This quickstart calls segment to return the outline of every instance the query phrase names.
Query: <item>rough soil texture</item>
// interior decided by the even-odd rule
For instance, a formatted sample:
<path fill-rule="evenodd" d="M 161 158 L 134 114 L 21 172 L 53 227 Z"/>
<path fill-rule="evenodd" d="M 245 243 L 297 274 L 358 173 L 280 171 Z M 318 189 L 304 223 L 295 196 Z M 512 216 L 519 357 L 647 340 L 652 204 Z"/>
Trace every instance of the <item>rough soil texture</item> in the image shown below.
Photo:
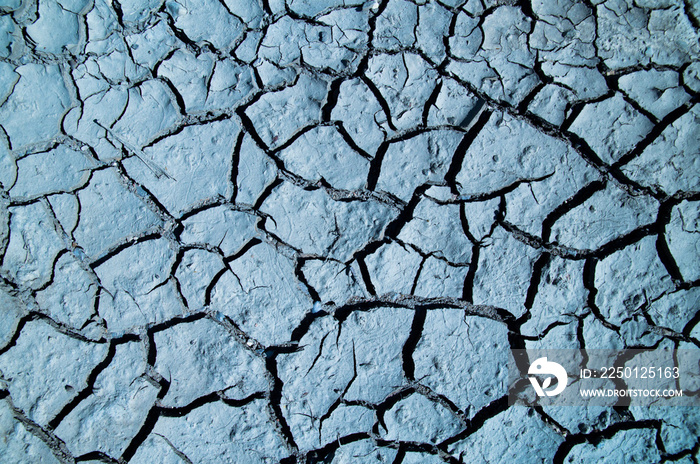
<path fill-rule="evenodd" d="M 510 348 L 700 348 L 700 6 L 692 0 L 380 0 L 33 0 L 1 0 L 0 13 L 0 460 L 4 463 L 411 463 L 668 462 L 688 464 L 700 461 L 700 408 L 559 408 L 508 406 L 506 364 Z"/>

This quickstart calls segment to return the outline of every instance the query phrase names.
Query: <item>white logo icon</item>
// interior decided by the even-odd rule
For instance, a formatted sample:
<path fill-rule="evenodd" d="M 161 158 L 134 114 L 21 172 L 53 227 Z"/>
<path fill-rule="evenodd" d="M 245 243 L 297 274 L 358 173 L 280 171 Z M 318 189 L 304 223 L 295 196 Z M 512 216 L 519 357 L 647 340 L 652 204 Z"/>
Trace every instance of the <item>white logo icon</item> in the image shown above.
<path fill-rule="evenodd" d="M 530 381 L 538 396 L 556 396 L 563 392 L 567 385 L 568 379 L 565 369 L 559 363 L 547 361 L 546 356 L 535 360 L 530 366 L 528 372 Z M 549 375 L 544 381 L 541 386 L 536 378 L 531 375 Z M 555 388 L 549 391 L 545 390 L 550 386 L 553 376 L 556 377 L 557 383 Z"/>

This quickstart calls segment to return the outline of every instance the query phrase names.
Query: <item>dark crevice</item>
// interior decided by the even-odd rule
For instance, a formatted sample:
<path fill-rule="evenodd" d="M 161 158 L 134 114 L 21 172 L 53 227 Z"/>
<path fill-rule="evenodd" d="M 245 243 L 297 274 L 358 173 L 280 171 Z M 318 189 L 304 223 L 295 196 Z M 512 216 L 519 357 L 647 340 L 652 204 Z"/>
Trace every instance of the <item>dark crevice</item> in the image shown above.
<path fill-rule="evenodd" d="M 594 445 L 599 444 L 602 440 L 609 439 L 619 432 L 624 431 L 649 428 L 650 429 L 658 429 L 661 425 L 661 421 L 657 420 L 641 420 L 636 422 L 621 422 L 613 424 L 602 430 L 591 432 L 587 434 L 580 434 L 582 433 L 568 435 L 558 448 L 553 458 L 553 464 L 564 464 L 566 457 L 574 446 L 585 443 L 590 443 Z"/>
<path fill-rule="evenodd" d="M 31 313 L 21 317 L 17 323 L 12 336 L 8 342 L 4 346 L 0 348 L 0 355 L 4 354 L 10 349 L 15 346 L 21 334 L 23 329 L 27 322 L 34 320 L 38 318 L 36 314 Z"/>
<path fill-rule="evenodd" d="M 59 462 L 66 463 L 74 462 L 74 458 L 71 455 L 65 443 L 50 430 L 45 430 L 38 424 L 32 420 L 26 417 L 24 413 L 14 406 L 8 395 L 3 400 L 7 402 L 13 416 L 28 432 L 44 442 L 51 452 Z"/>
<path fill-rule="evenodd" d="M 153 333 L 163 331 L 180 324 L 194 322 L 207 316 L 205 313 L 195 313 L 193 314 L 183 315 L 174 317 L 166 321 L 160 323 L 154 324 L 150 327 L 149 332 Z"/>
<path fill-rule="evenodd" d="M 317 319 L 328 315 L 327 311 L 319 311 L 317 312 L 311 312 L 307 313 L 296 328 L 292 332 L 290 339 L 291 342 L 299 342 L 308 331 L 313 322 Z"/>
<path fill-rule="evenodd" d="M 669 248 L 666 240 L 663 234 L 658 234 L 656 242 L 656 248 L 660 260 L 673 280 L 679 283 L 684 280 L 682 276 L 679 268 Z"/>
<path fill-rule="evenodd" d="M 502 396 L 477 411 L 471 419 L 467 419 L 466 426 L 462 431 L 438 444 L 438 448 L 446 451 L 448 446 L 464 439 L 471 435 L 482 427 L 485 422 L 500 413 L 505 411 L 508 407 L 508 396 Z"/>
<path fill-rule="evenodd" d="M 618 161 L 613 164 L 613 169 L 617 169 L 622 166 L 628 163 L 637 157 L 661 135 L 663 131 L 688 112 L 700 99 L 696 96 L 683 105 L 672 111 L 662 119 L 659 123 L 655 124 L 651 131 L 627 153 L 621 157 Z"/>
<path fill-rule="evenodd" d="M 136 244 L 145 242 L 151 240 L 155 240 L 161 238 L 161 233 L 152 233 L 133 239 L 129 240 L 111 249 L 106 253 L 94 260 L 90 263 L 90 267 L 94 269 L 102 265 L 107 261 L 131 246 Z"/>
<path fill-rule="evenodd" d="M 543 272 L 549 264 L 552 256 L 548 253 L 543 253 L 535 262 L 533 266 L 531 277 L 524 304 L 525 308 L 529 310 L 532 309 L 533 304 L 538 291 Z"/>
<path fill-rule="evenodd" d="M 542 227 L 542 238 L 545 242 L 549 241 L 552 227 L 556 221 L 569 212 L 582 204 L 597 192 L 603 190 L 606 185 L 606 181 L 594 181 L 584 187 L 578 191 L 571 197 L 566 200 L 549 213 L 543 222 Z"/>
<path fill-rule="evenodd" d="M 381 170 L 381 166 L 385 155 L 389 147 L 389 142 L 383 142 L 379 147 L 375 155 L 370 164 L 367 183 L 367 189 L 371 191 L 375 190 L 380 176 Z"/>
<path fill-rule="evenodd" d="M 113 458 L 102 452 L 98 451 L 92 451 L 94 452 L 89 452 L 80 456 L 76 457 L 75 462 L 88 462 L 93 461 L 91 462 L 97 461 L 105 463 L 116 464 L 122 464 L 119 460 Z"/>
<path fill-rule="evenodd" d="M 426 101 L 424 107 L 423 106 L 422 118 L 421 118 L 423 126 L 428 126 L 429 113 L 432 107 L 436 102 L 442 88 L 443 82 L 440 80 L 434 88 L 429 97 Z"/>
<path fill-rule="evenodd" d="M 241 149 L 243 141 L 245 137 L 245 132 L 241 131 L 236 141 L 233 152 L 232 157 L 232 164 L 230 179 L 231 184 L 232 188 L 232 193 L 229 201 L 235 204 L 238 191 L 238 178 L 240 159 Z"/>
<path fill-rule="evenodd" d="M 330 463 L 334 456 L 336 451 L 341 446 L 362 440 L 368 439 L 372 438 L 368 433 L 364 432 L 356 433 L 343 436 L 328 444 L 321 448 L 311 451 L 306 454 L 306 464 L 322 464 Z"/>
<path fill-rule="evenodd" d="M 356 256 L 356 259 L 365 287 L 370 295 L 375 296 L 377 295 L 375 288 L 371 280 L 370 274 L 368 269 L 364 260 L 364 256 Z"/>
<path fill-rule="evenodd" d="M 64 420 L 67 415 L 74 410 L 76 406 L 91 395 L 94 391 L 94 386 L 98 376 L 106 369 L 113 360 L 116 350 L 116 343 L 110 343 L 105 358 L 95 366 L 86 380 L 86 387 L 75 395 L 72 400 L 61 409 L 48 423 L 50 429 L 56 429 L 60 423 Z"/>
<path fill-rule="evenodd" d="M 467 151 L 480 132 L 487 123 L 491 116 L 492 112 L 487 110 L 481 113 L 476 122 L 467 132 L 458 146 L 454 154 L 449 168 L 444 178 L 451 189 L 453 194 L 457 195 L 460 193 L 456 185 L 456 178 L 462 166 Z"/>
<path fill-rule="evenodd" d="M 334 123 L 338 131 L 343 138 L 346 143 L 355 151 L 360 154 L 363 158 L 371 160 L 374 157 L 359 146 L 346 130 L 342 121 L 335 121 Z"/>
<path fill-rule="evenodd" d="M 337 103 L 340 92 L 340 88 L 342 84 L 345 80 L 343 78 L 339 78 L 334 80 L 330 83 L 327 96 L 321 110 L 321 120 L 328 123 L 331 119 L 331 115 L 334 108 Z"/>
<path fill-rule="evenodd" d="M 152 406 L 147 415 L 142 426 L 136 435 L 132 439 L 129 444 L 125 449 L 120 459 L 127 462 L 134 456 L 139 446 L 143 443 L 153 430 L 159 417 L 159 408 L 156 406 Z"/>
<path fill-rule="evenodd" d="M 392 122 L 392 118 L 390 108 L 387 102 L 384 98 L 380 91 L 377 87 L 369 78 L 362 74 L 361 79 L 371 91 L 377 100 L 384 113 L 387 120 L 387 124 L 392 131 L 397 131 L 397 129 Z"/>
<path fill-rule="evenodd" d="M 404 344 L 402 351 L 402 357 L 404 374 L 409 381 L 415 381 L 415 366 L 413 358 L 413 354 L 420 340 L 422 333 L 427 313 L 426 309 L 422 308 L 417 308 L 414 312 L 414 316 L 408 338 Z"/>
<path fill-rule="evenodd" d="M 161 76 L 157 79 L 165 84 L 172 93 L 174 95 L 177 106 L 181 115 L 186 117 L 187 113 L 186 106 L 183 96 L 179 92 L 175 85 L 166 77 Z"/>
<path fill-rule="evenodd" d="M 270 196 L 275 188 L 282 184 L 282 180 L 278 178 L 265 188 L 253 206 L 253 210 L 258 210 L 262 205 L 266 199 Z"/>
<path fill-rule="evenodd" d="M 282 412 L 281 404 L 283 384 L 282 380 L 279 378 L 277 370 L 277 362 L 275 356 L 268 356 L 265 360 L 266 367 L 272 376 L 273 382 L 269 397 L 269 401 L 271 409 L 278 424 L 282 436 L 289 446 L 294 449 L 298 449 L 294 439 L 293 435 L 285 417 Z"/>
<path fill-rule="evenodd" d="M 619 327 L 616 326 L 607 321 L 603 316 L 595 301 L 598 291 L 595 285 L 595 270 L 598 260 L 595 258 L 589 258 L 584 261 L 583 278 L 583 282 L 584 288 L 588 291 L 587 300 L 587 305 L 591 310 L 595 317 L 608 328 L 615 331 L 619 331 Z"/>
<path fill-rule="evenodd" d="M 476 244 L 472 246 L 472 255 L 468 271 L 465 277 L 462 294 L 462 299 L 470 303 L 473 303 L 473 296 L 474 284 L 476 273 L 478 268 L 480 251 L 481 247 Z"/>

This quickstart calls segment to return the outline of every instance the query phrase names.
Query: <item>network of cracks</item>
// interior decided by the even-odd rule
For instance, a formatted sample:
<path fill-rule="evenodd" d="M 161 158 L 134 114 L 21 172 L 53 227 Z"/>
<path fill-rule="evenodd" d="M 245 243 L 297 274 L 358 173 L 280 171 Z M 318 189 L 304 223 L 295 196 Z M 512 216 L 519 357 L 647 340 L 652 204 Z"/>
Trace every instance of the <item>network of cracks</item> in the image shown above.
<path fill-rule="evenodd" d="M 699 462 L 700 410 L 689 407 L 562 407 L 509 405 L 507 361 L 510 349 L 535 348 L 700 348 L 700 7 L 688 0 L 441 0 L 437 1 L 281 0 L 7 0 L 0 2 L 0 458 L 4 462 L 281 462 L 285 463 L 580 462 Z"/>

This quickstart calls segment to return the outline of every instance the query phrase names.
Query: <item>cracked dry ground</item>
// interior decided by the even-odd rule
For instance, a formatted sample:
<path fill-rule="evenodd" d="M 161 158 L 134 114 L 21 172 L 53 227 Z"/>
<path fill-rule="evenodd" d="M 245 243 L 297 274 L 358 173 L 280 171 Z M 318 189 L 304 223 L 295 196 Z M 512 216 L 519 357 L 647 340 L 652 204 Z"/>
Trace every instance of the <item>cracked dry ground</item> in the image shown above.
<path fill-rule="evenodd" d="M 508 407 L 506 361 L 510 348 L 698 348 L 700 336 L 700 79 L 699 6 L 691 0 L 378 1 L 244 0 L 4 0 L 0 2 L 0 375 L 0 462 L 236 463 L 637 462 L 699 462 L 700 408 Z"/>

